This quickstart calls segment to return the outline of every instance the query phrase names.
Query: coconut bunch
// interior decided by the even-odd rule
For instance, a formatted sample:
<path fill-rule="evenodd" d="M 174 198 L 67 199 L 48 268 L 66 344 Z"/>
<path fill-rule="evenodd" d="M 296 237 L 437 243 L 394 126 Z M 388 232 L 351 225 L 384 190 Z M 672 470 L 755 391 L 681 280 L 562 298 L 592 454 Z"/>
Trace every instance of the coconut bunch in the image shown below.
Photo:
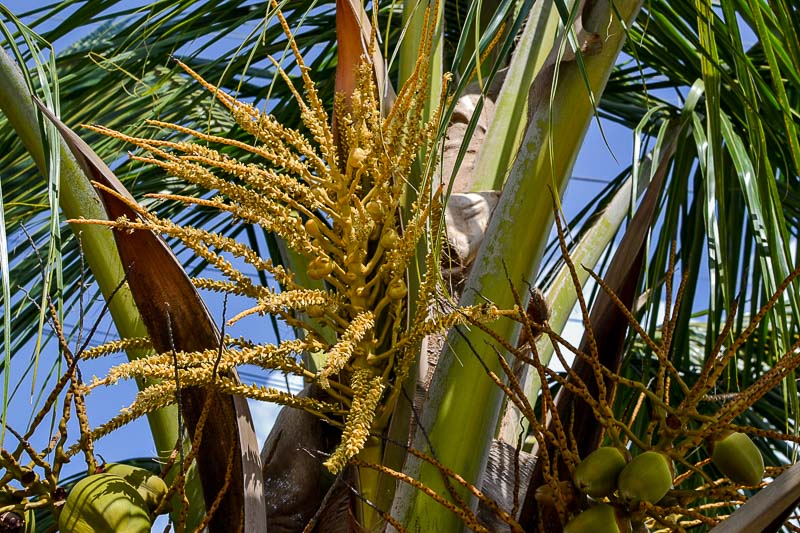
<path fill-rule="evenodd" d="M 98 464 L 95 457 L 93 436 L 88 417 L 84 385 L 78 367 L 88 342 L 76 348 L 70 346 L 64 334 L 57 309 L 49 299 L 45 317 L 58 342 L 65 369 L 47 393 L 45 400 L 32 417 L 26 431 L 22 433 L 9 426 L 5 427 L 18 445 L 0 448 L 0 531 L 32 533 L 36 530 L 36 511 L 49 510 L 53 518 L 46 516 L 39 528 L 46 528 L 56 520 L 60 531 L 83 533 L 98 531 L 150 531 L 155 517 L 169 511 L 168 496 L 174 493 L 160 476 L 140 467 L 127 464 Z M 73 436 L 69 428 L 72 417 L 77 420 L 79 451 L 83 452 L 89 474 L 71 488 L 61 478 L 62 469 L 74 453 L 66 448 Z M 32 443 L 40 439 L 42 429 L 53 433 L 44 448 L 36 449 Z"/>
<path fill-rule="evenodd" d="M 36 531 L 36 510 L 47 509 L 56 512 L 65 502 L 67 495 L 65 489 L 59 485 L 62 468 L 69 460 L 69 455 L 65 449 L 69 439 L 68 424 L 71 418 L 77 419 L 77 426 L 86 460 L 92 470 L 96 466 L 82 380 L 77 368 L 83 349 L 73 349 L 66 340 L 56 307 L 48 297 L 44 315 L 58 342 L 65 369 L 49 391 L 38 409 L 31 413 L 31 419 L 26 430 L 22 433 L 10 425 L 5 425 L 4 429 L 8 431 L 0 455 L 0 531 L 9 531 L 29 533 Z M 50 438 L 45 446 L 38 450 L 34 445 L 36 435 L 43 431 L 49 431 Z"/>
<path fill-rule="evenodd" d="M 517 349 L 517 355 L 536 370 L 543 383 L 556 383 L 574 393 L 590 408 L 602 432 L 601 445 L 582 457 L 569 420 L 559 419 L 556 401 L 548 387 L 542 388 L 541 414 L 533 410 L 513 378 L 504 390 L 529 420 L 537 446 L 538 461 L 544 461 L 544 482 L 535 492 L 541 529 L 546 530 L 546 516 L 555 516 L 565 531 L 598 531 L 621 532 L 646 529 L 679 531 L 698 526 L 712 527 L 726 517 L 718 511 L 721 507 L 734 508 L 744 503 L 752 492 L 765 485 L 764 479 L 778 474 L 787 467 L 767 467 L 755 439 L 798 442 L 797 436 L 737 424 L 737 419 L 800 365 L 800 342 L 794 344 L 759 378 L 718 406 L 713 395 L 732 359 L 800 272 L 793 272 L 737 338 L 724 346 L 736 317 L 734 308 L 712 353 L 696 373 L 678 371 L 668 357 L 683 286 L 682 282 L 673 306 L 671 281 L 674 271 L 674 252 L 667 277 L 666 315 L 657 342 L 612 293 L 638 337 L 637 345 L 648 347 L 658 361 L 652 377 L 633 379 L 597 363 L 597 359 L 568 343 L 545 325 L 536 322 L 526 313 L 517 312 L 517 318 L 532 339 L 540 332 L 549 336 L 568 375 L 559 374 L 541 364 L 534 343 L 530 343 L 531 355 Z M 593 395 L 587 381 L 572 369 L 565 352 L 587 361 L 602 391 Z M 609 291 L 601 278 L 594 277 L 602 288 Z"/>
<path fill-rule="evenodd" d="M 29 441 L 33 431 L 22 435 L 9 426 L 5 427 L 18 441 L 16 448 L 0 450 L 0 468 L 2 472 L 0 479 L 0 531 L 10 531 L 32 533 L 36 531 L 35 508 L 50 506 L 62 499 L 64 494 L 57 487 L 59 473 L 65 460 L 63 450 L 59 449 L 54 454 L 54 446 L 49 446 L 43 450 L 35 450 Z M 68 401 L 64 411 L 71 411 L 73 397 L 68 391 L 67 396 Z M 36 428 L 45 417 L 36 416 L 31 427 Z"/>
<path fill-rule="evenodd" d="M 229 320 L 231 324 L 248 315 L 273 315 L 298 331 L 298 338 L 276 344 L 257 344 L 244 339 L 225 339 L 223 347 L 200 352 L 155 355 L 117 366 L 87 386 L 86 391 L 112 385 L 121 379 L 153 380 L 123 413 L 92 431 L 95 439 L 138 417 L 175 401 L 178 386 L 211 386 L 230 393 L 303 409 L 342 429 L 342 442 L 325 463 L 332 473 L 339 472 L 363 447 L 370 435 L 386 426 L 402 385 L 416 359 L 423 337 L 470 320 L 488 322 L 498 315 L 492 305 L 456 309 L 444 314 L 432 313 L 437 275 L 436 251 L 429 245 L 427 271 L 416 289 L 409 289 L 408 271 L 427 232 L 437 235 L 442 217 L 441 188 L 434 190 L 435 138 L 439 125 L 441 105 L 424 120 L 433 24 L 428 24 L 415 69 L 387 114 L 382 111 L 371 64 L 365 55 L 357 71 L 357 85 L 350 95 L 336 99 L 336 135 L 284 17 L 277 13 L 293 52 L 302 83 L 301 90 L 274 59 L 275 69 L 294 95 L 306 134 L 283 126 L 274 117 L 217 89 L 184 64 L 180 66 L 224 105 L 252 141 L 241 142 L 158 121 L 150 121 L 155 128 L 193 138 L 190 142 L 136 138 L 100 127 L 94 129 L 140 148 L 131 158 L 163 168 L 166 173 L 210 191 L 204 198 L 165 194 L 152 195 L 157 199 L 214 209 L 246 223 L 255 224 L 279 237 L 294 254 L 296 270 L 276 264 L 236 240 L 199 228 L 183 226 L 162 218 L 121 197 L 139 216 L 92 224 L 106 224 L 120 231 L 153 231 L 176 239 L 217 269 L 223 279 L 194 279 L 198 288 L 251 298 L 253 306 Z M 294 374 L 317 384 L 325 394 L 300 398 L 274 389 L 238 383 L 227 372 L 243 363 Z M 257 284 L 228 259 L 229 255 L 263 273 L 279 285 L 279 290 Z M 121 341 L 88 353 L 87 358 L 127 348 L 130 341 Z M 415 166 L 423 171 L 421 181 L 410 178 Z M 231 148 L 246 156 L 239 160 L 225 154 Z M 315 368 L 307 354 L 314 354 L 323 363 Z M 416 199 L 404 210 L 404 198 L 411 193 Z M 422 183 L 417 190 L 408 190 L 411 181 Z"/>

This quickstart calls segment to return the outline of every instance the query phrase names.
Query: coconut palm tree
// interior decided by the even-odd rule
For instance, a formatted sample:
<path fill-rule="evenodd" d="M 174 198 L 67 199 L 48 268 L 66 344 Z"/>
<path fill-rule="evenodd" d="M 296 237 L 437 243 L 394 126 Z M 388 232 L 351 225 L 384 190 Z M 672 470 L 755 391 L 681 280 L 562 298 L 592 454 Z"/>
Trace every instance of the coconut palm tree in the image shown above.
<path fill-rule="evenodd" d="M 10 365 L 37 370 L 47 299 L 12 297 L 20 287 L 55 302 L 55 316 L 92 316 L 82 301 L 101 307 L 103 300 L 74 290 L 88 263 L 123 338 L 148 337 L 159 352 L 222 351 L 215 328 L 187 285 L 178 261 L 151 236 L 132 243 L 95 226 L 62 224 L 58 203 L 67 219 L 143 217 L 121 187 L 141 201 L 146 193 L 205 199 L 191 210 L 184 203 L 143 201 L 159 218 L 244 242 L 255 252 L 296 273 L 296 290 L 331 289 L 335 283 L 284 230 L 265 223 L 245 224 L 218 215 L 211 187 L 163 176 L 165 167 L 118 159 L 131 142 L 155 154 L 164 144 L 198 137 L 245 166 L 257 161 L 247 127 L 225 110 L 267 109 L 286 128 L 298 129 L 322 147 L 301 151 L 303 162 L 320 153 L 347 175 L 359 136 L 346 128 L 349 120 L 370 120 L 354 103 L 334 106 L 334 89 L 362 102 L 376 90 L 375 108 L 388 114 L 393 104 L 417 120 L 384 130 L 387 136 L 411 127 L 415 158 L 403 175 L 409 186 L 397 200 L 398 220 L 420 230 L 415 255 L 384 287 L 426 296 L 438 328 L 407 331 L 435 333 L 442 350 L 422 350 L 415 364 L 438 361 L 420 381 L 427 392 L 414 402 L 414 378 L 390 385 L 383 422 L 367 422 L 372 435 L 343 456 L 338 441 L 354 432 L 349 412 L 311 408 L 308 402 L 334 399 L 350 408 L 369 397 L 358 393 L 356 366 L 331 367 L 332 353 L 365 315 L 329 315 L 345 324 L 320 332 L 320 355 L 306 346 L 305 376 L 340 376 L 335 394 L 309 387 L 304 402 L 281 397 L 331 421 L 332 430 L 305 415 L 283 414 L 264 451 L 264 490 L 271 505 L 281 474 L 295 481 L 291 498 L 308 505 L 270 510 L 270 528 L 293 530 L 308 522 L 357 523 L 372 530 L 393 519 L 395 527 L 448 531 L 458 527 L 487 528 L 486 507 L 499 500 L 502 527 L 558 529 L 587 504 L 557 482 L 572 477 L 577 462 L 603 443 L 639 452 L 673 450 L 681 482 L 672 494 L 682 515 L 609 497 L 614 510 L 656 527 L 715 525 L 738 501 L 697 468 L 702 441 L 720 440 L 712 425 L 754 433 L 768 465 L 778 467 L 790 454 L 797 396 L 793 368 L 797 290 L 783 282 L 794 273 L 795 186 L 800 160 L 796 90 L 800 61 L 799 19 L 791 2 L 723 2 L 541 2 L 443 3 L 430 20 L 417 2 L 392 3 L 366 16 L 357 3 L 283 5 L 287 35 L 272 6 L 249 2 L 161 2 L 134 9 L 122 2 L 89 2 L 70 12 L 68 3 L 52 3 L 26 16 L 43 41 L 9 23 L 7 46 L 32 75 L 27 86 L 4 69 L 1 105 L 15 131 L 4 127 L 3 222 L 5 404 L 10 406 Z M 551 230 L 589 123 L 600 119 L 628 126 L 635 144 L 633 161 L 552 240 Z M 247 429 L 236 427 L 237 438 L 204 440 L 197 459 L 207 508 L 223 505 L 210 527 L 264 521 L 264 496 L 243 484 L 255 462 L 232 460 L 233 484 L 222 457 L 247 445 Z M 488 208 L 497 200 L 471 264 L 443 265 L 465 277 L 457 292 L 434 288 L 442 238 L 438 202 L 447 203 L 448 246 L 455 250 L 459 201 Z M 198 386 L 198 396 L 174 394 L 191 433 L 208 418 L 211 432 L 232 428 L 224 416 L 204 415 L 204 402 L 241 414 L 222 389 L 207 393 Z M 540 366 L 566 350 L 556 339 L 578 298 L 587 327 L 571 372 L 560 379 Z M 78 131 L 102 160 L 112 161 L 118 184 L 70 133 L 36 117 L 30 94 L 38 94 L 68 125 L 90 122 L 119 132 Z M 184 429 L 177 408 L 148 412 L 157 449 L 171 451 Z M 293 429 L 330 456 L 326 475 L 317 456 L 305 461 L 279 437 Z M 320 310 L 301 304 L 276 312 L 313 340 L 304 324 Z M 604 285 L 586 305 L 574 291 L 590 278 L 580 264 L 603 273 Z M 35 43 L 63 42 L 76 30 L 83 36 L 45 62 Z M 307 233 L 336 231 L 336 222 L 321 216 L 314 227 L 314 209 L 301 216 Z M 541 287 L 550 311 L 528 316 L 530 292 L 529 284 Z M 85 178 L 105 180 L 105 211 L 86 208 L 96 197 Z M 179 254 L 186 272 L 197 273 L 212 256 Z M 306 88 L 305 102 L 319 122 L 298 113 L 292 85 Z M 187 235 L 153 219 L 149 227 L 187 245 Z M 174 288 L 168 314 L 151 295 Z M 320 116 L 335 116 L 329 152 Z M 371 71 L 354 76 L 364 49 L 372 59 Z M 268 286 L 279 270 L 259 267 L 260 286 Z M 414 298 L 407 298 L 406 316 L 426 318 Z M 191 524 L 203 520 L 202 499 L 193 499 Z M 7 243 L 25 227 L 31 237 L 12 249 Z M 174 126 L 168 133 L 142 124 L 152 118 Z M 526 359 L 517 348 L 521 333 L 535 353 Z M 18 356 L 33 339 L 37 346 L 30 362 Z M 776 504 L 767 525 L 786 518 Z M 498 467 L 498 457 L 510 460 L 513 476 Z M 691 487 L 703 492 L 687 501 L 678 499 Z M 552 505 L 545 504 L 543 487 L 557 494 Z M 268 465 L 282 462 L 289 467 L 277 475 Z M 419 126 L 432 118 L 429 141 Z M 382 38 L 373 41 L 368 26 L 379 28 Z M 49 180 L 42 182 L 26 152 Z M 140 267 L 155 257 L 159 268 Z M 70 232 L 79 227 L 81 248 Z M 308 94 L 313 81 L 319 104 Z"/>

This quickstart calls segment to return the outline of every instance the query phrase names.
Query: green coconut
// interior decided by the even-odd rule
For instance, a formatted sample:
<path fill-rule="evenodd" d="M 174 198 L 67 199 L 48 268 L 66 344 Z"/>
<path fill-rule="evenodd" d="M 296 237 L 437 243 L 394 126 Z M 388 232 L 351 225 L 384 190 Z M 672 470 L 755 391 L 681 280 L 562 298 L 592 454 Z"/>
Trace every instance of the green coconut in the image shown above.
<path fill-rule="evenodd" d="M 626 458 L 620 450 L 614 447 L 600 447 L 592 452 L 577 465 L 573 477 L 575 485 L 581 492 L 595 498 L 607 497 L 616 490 L 618 476 L 627 463 Z"/>
<path fill-rule="evenodd" d="M 735 483 L 747 486 L 758 485 L 763 479 L 765 468 L 761 453 L 749 436 L 743 433 L 733 432 L 713 444 L 712 457 L 713 464 L 728 478 Z"/>
<path fill-rule="evenodd" d="M 663 498 L 672 487 L 672 482 L 674 469 L 671 459 L 662 453 L 654 451 L 646 451 L 630 461 L 619 474 L 618 487 L 620 499 L 629 504 L 635 504 L 642 501 L 647 501 L 651 503 L 656 503 Z"/>
<path fill-rule="evenodd" d="M 150 515 L 145 502 L 137 490 L 120 476 L 106 473 L 101 473 L 86 477 L 78 482 L 69 493 L 59 516 L 59 530 L 63 532 L 78 533 L 150 533 L 152 525 Z"/>

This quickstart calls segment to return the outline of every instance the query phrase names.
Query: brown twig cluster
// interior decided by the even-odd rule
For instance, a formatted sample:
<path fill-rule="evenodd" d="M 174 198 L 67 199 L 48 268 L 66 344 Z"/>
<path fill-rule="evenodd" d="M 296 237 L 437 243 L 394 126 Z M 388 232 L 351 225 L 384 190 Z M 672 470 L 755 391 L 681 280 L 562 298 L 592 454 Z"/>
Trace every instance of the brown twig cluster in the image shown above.
<path fill-rule="evenodd" d="M 737 419 L 771 390 L 776 387 L 800 365 L 800 343 L 795 343 L 754 383 L 733 395 L 717 409 L 709 409 L 709 401 L 732 360 L 771 309 L 800 275 L 800 268 L 790 275 L 738 336 L 732 338 L 731 331 L 736 319 L 736 309 L 732 310 L 709 357 L 698 369 L 676 369 L 670 358 L 671 345 L 686 280 L 684 275 L 673 300 L 674 248 L 665 282 L 664 318 L 657 339 L 648 334 L 631 311 L 624 306 L 599 276 L 590 274 L 626 317 L 637 340 L 629 346 L 643 346 L 656 358 L 653 376 L 634 379 L 625 376 L 623 370 L 611 370 L 600 364 L 596 353 L 585 353 L 522 309 L 516 292 L 517 307 L 513 312 L 500 311 L 522 323 L 524 339 L 536 339 L 541 333 L 551 340 L 556 357 L 567 372 L 562 375 L 541 362 L 534 341 L 518 348 L 495 336 L 499 349 L 512 353 L 537 373 L 541 383 L 567 389 L 587 405 L 604 434 L 604 445 L 617 448 L 627 458 L 650 452 L 662 453 L 673 466 L 670 487 L 664 496 L 655 502 L 630 500 L 618 490 L 591 499 L 576 486 L 576 471 L 581 461 L 570 420 L 559 419 L 558 402 L 548 386 L 543 387 L 536 406 L 527 396 L 511 367 L 499 356 L 505 375 L 491 377 L 523 414 L 530 426 L 529 432 L 536 442 L 537 461 L 544 462 L 544 484 L 536 492 L 539 505 L 553 509 L 564 526 L 589 507 L 604 503 L 613 507 L 621 523 L 641 525 L 657 530 L 683 531 L 696 526 L 715 526 L 728 515 L 720 509 L 732 509 L 746 502 L 750 492 L 765 485 L 765 481 L 749 483 L 733 479 L 710 467 L 713 445 L 727 435 L 738 433 L 776 441 L 799 442 L 797 436 L 777 431 L 768 431 L 737 423 Z M 573 370 L 573 359 L 583 360 L 591 369 L 591 376 L 600 392 L 595 394 L 587 381 Z M 575 268 L 566 252 L 563 232 L 559 231 L 564 259 L 576 282 Z M 605 395 L 606 386 L 627 388 L 630 394 Z M 616 405 L 621 397 L 639 398 L 634 405 Z M 784 467 L 766 468 L 765 478 L 777 475 Z M 581 301 L 585 324 L 591 327 L 586 304 Z M 471 323 L 491 333 L 491 328 L 478 322 Z M 632 429 L 644 426 L 643 432 Z"/>

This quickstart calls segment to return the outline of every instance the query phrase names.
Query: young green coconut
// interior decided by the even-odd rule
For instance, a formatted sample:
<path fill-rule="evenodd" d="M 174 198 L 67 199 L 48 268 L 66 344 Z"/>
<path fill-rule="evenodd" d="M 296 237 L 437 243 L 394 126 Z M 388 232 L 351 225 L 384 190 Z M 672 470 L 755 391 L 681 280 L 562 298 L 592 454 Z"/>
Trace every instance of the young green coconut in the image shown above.
<path fill-rule="evenodd" d="M 104 466 L 103 471 L 108 474 L 112 474 L 121 477 L 128 483 L 135 488 L 144 501 L 147 507 L 150 512 L 154 511 L 158 506 L 168 491 L 168 487 L 162 478 L 145 469 L 131 465 L 115 463 L 109 463 Z"/>
<path fill-rule="evenodd" d="M 621 451 L 614 447 L 600 447 L 592 452 L 577 465 L 573 476 L 576 487 L 585 494 L 594 498 L 602 498 L 610 495 L 616 490 L 618 476 L 627 463 L 627 459 Z"/>
<path fill-rule="evenodd" d="M 616 508 L 608 504 L 600 503 L 589 508 L 583 511 L 568 522 L 564 529 L 564 533 L 628 533 L 632 531 L 630 520 L 619 512 Z"/>
<path fill-rule="evenodd" d="M 85 477 L 76 484 L 70 492 L 60 513 L 58 522 L 60 531 L 75 533 L 106 533 L 110 532 L 121 533 L 150 533 L 152 525 L 150 515 L 145 502 L 137 490 L 120 476 L 107 473 L 101 473 Z"/>
<path fill-rule="evenodd" d="M 674 466 L 671 459 L 665 454 L 655 451 L 646 451 L 633 459 L 623 468 L 619 475 L 618 486 L 620 499 L 626 503 L 634 505 L 642 501 L 656 503 L 663 498 L 672 487 L 672 483 L 674 472 Z"/>
<path fill-rule="evenodd" d="M 762 455 L 750 437 L 744 433 L 733 432 L 714 442 L 712 452 L 712 461 L 722 474 L 735 483 L 747 486 L 754 486 L 759 484 L 763 479 L 765 468 Z"/>

